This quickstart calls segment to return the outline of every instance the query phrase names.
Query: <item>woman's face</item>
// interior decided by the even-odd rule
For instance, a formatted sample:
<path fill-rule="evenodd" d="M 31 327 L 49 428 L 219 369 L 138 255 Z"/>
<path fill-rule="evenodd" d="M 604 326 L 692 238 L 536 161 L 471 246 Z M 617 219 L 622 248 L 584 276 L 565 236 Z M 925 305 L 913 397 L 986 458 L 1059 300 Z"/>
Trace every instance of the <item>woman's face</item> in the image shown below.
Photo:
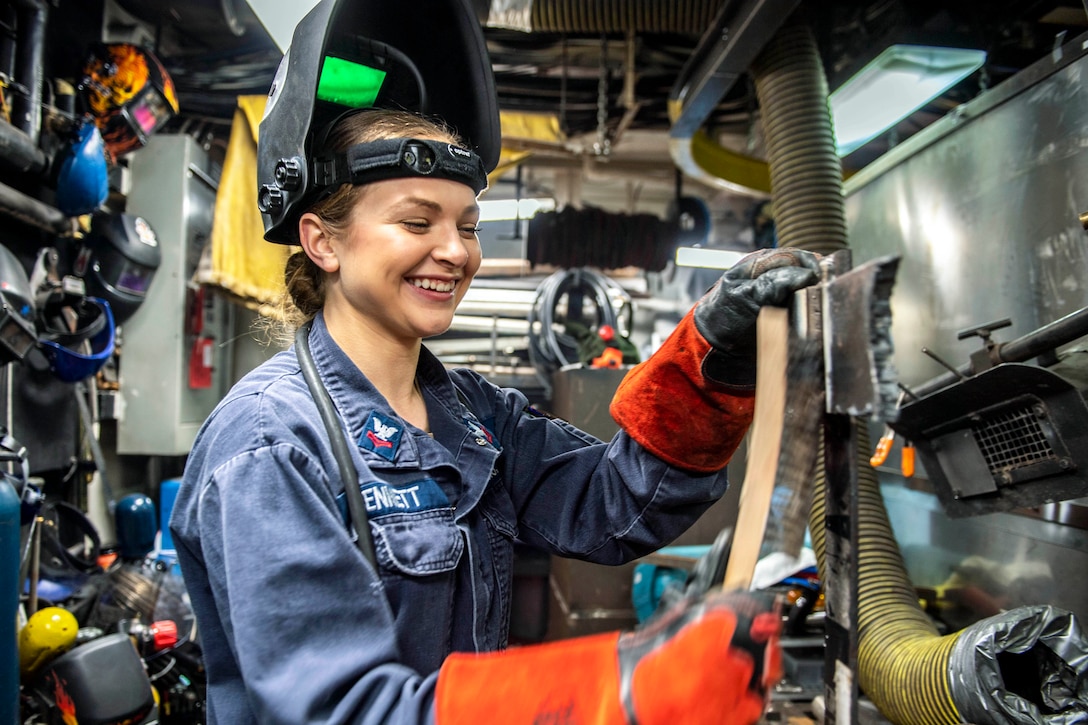
<path fill-rule="evenodd" d="M 357 202 L 348 228 L 331 242 L 339 265 L 327 288 L 326 315 L 344 313 L 360 317 L 363 323 L 402 341 L 411 341 L 443 333 L 450 327 L 455 310 L 481 263 L 481 251 L 476 232 L 480 214 L 472 188 L 459 182 L 434 178 L 389 179 L 369 184 Z"/>

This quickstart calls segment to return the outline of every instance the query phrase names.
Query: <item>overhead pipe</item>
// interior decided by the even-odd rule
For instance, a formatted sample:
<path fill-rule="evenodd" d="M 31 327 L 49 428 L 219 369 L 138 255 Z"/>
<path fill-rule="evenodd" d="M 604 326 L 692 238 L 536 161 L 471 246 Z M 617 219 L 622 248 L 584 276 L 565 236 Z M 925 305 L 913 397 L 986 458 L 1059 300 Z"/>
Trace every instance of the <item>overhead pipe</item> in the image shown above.
<path fill-rule="evenodd" d="M 725 0 L 531 0 L 520 5 L 529 4 L 530 30 L 540 32 L 573 33 L 620 33 L 630 31 L 700 35 L 710 25 Z M 507 2 L 507 6 L 520 4 Z"/>
<path fill-rule="evenodd" d="M 17 0 L 18 11 L 17 16 L 18 28 L 16 54 L 16 82 L 25 89 L 25 95 L 16 95 L 13 104 L 13 124 L 27 135 L 35 145 L 39 143 L 42 114 L 42 99 L 44 76 L 43 65 L 46 27 L 48 16 L 48 6 L 45 0 Z"/>
<path fill-rule="evenodd" d="M 65 215 L 59 210 L 0 182 L 0 214 L 41 230 L 58 235 L 70 233 L 72 222 L 71 218 Z"/>
<path fill-rule="evenodd" d="M 36 175 L 42 174 L 48 169 L 49 161 L 45 154 L 27 134 L 9 123 L 0 120 L 0 162 L 15 171 Z"/>

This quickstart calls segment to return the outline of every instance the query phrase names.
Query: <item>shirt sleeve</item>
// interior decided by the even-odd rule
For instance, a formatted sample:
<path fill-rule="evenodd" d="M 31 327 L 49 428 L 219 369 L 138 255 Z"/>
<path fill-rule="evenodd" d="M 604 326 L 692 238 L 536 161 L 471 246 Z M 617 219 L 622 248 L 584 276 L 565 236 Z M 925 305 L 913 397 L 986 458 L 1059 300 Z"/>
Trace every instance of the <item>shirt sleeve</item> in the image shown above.
<path fill-rule="evenodd" d="M 204 640 L 220 634 L 231 649 L 251 707 L 261 723 L 417 723 L 433 721 L 433 696 L 436 673 L 417 673 L 399 663 L 393 619 L 378 576 L 349 539 L 321 466 L 300 447 L 281 442 L 237 455 L 215 468 L 201 487 L 196 515 L 209 590 L 214 596 L 221 633 L 204 629 Z"/>
<path fill-rule="evenodd" d="M 621 564 L 665 546 L 685 532 L 727 489 L 726 470 L 700 476 L 675 468 L 650 453 L 621 429 L 608 443 L 599 440 L 568 423 L 540 412 L 517 390 L 494 386 L 472 374 L 468 380 L 475 382 L 471 403 L 485 408 L 478 416 L 490 416 L 502 446 L 501 468 L 517 519 L 519 538 L 526 543 L 556 554 L 604 564 Z"/>

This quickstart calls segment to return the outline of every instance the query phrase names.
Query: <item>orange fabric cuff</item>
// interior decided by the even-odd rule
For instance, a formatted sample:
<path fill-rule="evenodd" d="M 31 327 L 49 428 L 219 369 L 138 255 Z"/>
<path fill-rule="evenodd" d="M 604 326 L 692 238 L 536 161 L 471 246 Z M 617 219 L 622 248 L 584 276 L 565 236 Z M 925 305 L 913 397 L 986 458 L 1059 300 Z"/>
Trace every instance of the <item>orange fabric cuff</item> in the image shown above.
<path fill-rule="evenodd" d="M 754 392 L 737 393 L 704 378 L 702 371 L 703 360 L 711 351 L 711 347 L 694 326 L 693 311 L 687 314 L 659 350 L 647 360 L 633 368 L 621 381 L 610 407 L 611 416 L 637 442 L 656 456 L 676 467 L 698 473 L 708 473 L 720 470 L 728 463 L 750 426 L 754 411 Z"/>
<path fill-rule="evenodd" d="M 619 633 L 612 633 L 576 638 L 546 644 L 512 648 L 503 652 L 476 654 L 455 653 L 447 657 L 440 671 L 436 691 L 436 722 L 441 725 L 499 722 L 511 725 L 541 723 L 579 723 L 585 725 L 627 725 L 619 694 L 619 671 L 616 645 Z"/>

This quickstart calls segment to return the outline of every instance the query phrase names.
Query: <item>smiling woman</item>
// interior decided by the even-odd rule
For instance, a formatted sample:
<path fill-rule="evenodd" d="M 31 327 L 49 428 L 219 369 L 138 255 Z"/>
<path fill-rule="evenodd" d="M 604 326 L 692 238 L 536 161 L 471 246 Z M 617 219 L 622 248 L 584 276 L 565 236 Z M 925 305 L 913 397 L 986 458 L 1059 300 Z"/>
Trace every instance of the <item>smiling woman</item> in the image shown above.
<path fill-rule="evenodd" d="M 624 564 L 674 540 L 726 489 L 725 467 L 751 421 L 755 318 L 761 304 L 778 304 L 817 278 L 813 255 L 778 255 L 779 264 L 747 263 L 706 299 L 702 315 L 691 314 L 659 352 L 635 370 L 611 409 L 622 429 L 607 443 L 541 412 L 518 390 L 498 387 L 471 370 L 445 368 L 423 341 L 446 330 L 481 263 L 478 194 L 487 186 L 487 143 L 470 146 L 442 123 L 408 110 L 339 108 L 311 130 L 289 125 L 317 102 L 317 60 L 327 55 L 300 29 L 261 126 L 258 170 L 267 241 L 300 245 L 286 265 L 290 322 L 300 323 L 293 348 L 279 353 L 240 380 L 205 422 L 189 454 L 170 525 L 192 605 L 201 624 L 211 723 L 449 723 L 489 721 L 500 706 L 508 723 L 565 718 L 602 725 L 696 723 L 728 713 L 733 723 L 755 723 L 777 674 L 777 618 L 773 596 L 695 594 L 662 621 L 668 625 L 621 637 L 618 633 L 504 653 L 510 629 L 515 544 L 606 564 Z M 307 18 L 335 18 L 330 0 Z M 489 117 L 468 129 L 497 128 Z M 668 672 L 683 673 L 684 683 L 668 683 Z"/>

